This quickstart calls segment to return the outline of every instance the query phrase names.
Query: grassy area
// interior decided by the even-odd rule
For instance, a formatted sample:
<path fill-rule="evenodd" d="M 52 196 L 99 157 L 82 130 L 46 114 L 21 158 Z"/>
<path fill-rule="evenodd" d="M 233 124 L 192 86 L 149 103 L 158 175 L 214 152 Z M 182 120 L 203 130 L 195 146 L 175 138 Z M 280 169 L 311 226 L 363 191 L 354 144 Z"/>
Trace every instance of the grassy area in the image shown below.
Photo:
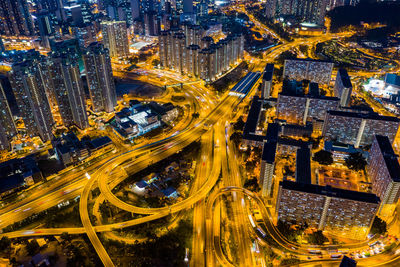
<path fill-rule="evenodd" d="M 229 89 L 231 85 L 238 82 L 245 74 L 248 69 L 248 65 L 246 61 L 242 62 L 233 70 L 219 79 L 212 83 L 211 86 L 217 91 L 221 93 L 222 93 Z"/>
<path fill-rule="evenodd" d="M 336 40 L 332 40 L 323 43 L 319 43 L 316 48 L 316 53 L 336 63 L 341 67 L 354 67 L 361 68 L 369 70 L 376 70 L 380 69 L 389 68 L 396 64 L 392 61 L 380 59 L 367 55 L 355 49 L 344 46 L 343 44 Z"/>

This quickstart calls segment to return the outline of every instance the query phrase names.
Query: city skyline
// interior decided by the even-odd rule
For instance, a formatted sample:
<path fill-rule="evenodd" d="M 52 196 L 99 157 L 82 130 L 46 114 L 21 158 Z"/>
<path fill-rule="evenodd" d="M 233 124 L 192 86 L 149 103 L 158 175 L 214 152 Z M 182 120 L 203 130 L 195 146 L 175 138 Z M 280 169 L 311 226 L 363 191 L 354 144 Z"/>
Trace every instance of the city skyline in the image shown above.
<path fill-rule="evenodd" d="M 0 266 L 208 266 L 398 266 L 400 262 L 399 208 L 400 188 L 400 42 L 396 17 L 400 9 L 400 1 L 331 1 L 315 0 L 219 1 L 197 0 L 162 1 L 148 0 L 0 0 Z"/>

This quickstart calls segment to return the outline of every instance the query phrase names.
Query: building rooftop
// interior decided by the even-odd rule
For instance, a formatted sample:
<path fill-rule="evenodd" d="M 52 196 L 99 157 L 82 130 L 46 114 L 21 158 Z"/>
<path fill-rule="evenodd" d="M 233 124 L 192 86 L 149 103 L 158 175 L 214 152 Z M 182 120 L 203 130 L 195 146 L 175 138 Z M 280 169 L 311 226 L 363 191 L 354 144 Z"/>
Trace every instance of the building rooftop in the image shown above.
<path fill-rule="evenodd" d="M 345 88 L 352 88 L 352 86 L 351 81 L 346 69 L 342 69 L 342 68 L 338 70 L 338 74 L 340 74 L 341 79 L 342 83 Z"/>
<path fill-rule="evenodd" d="M 307 147 L 303 147 L 299 149 L 298 149 L 296 153 L 296 182 L 306 184 L 311 184 L 311 164 L 310 157 L 311 157 L 310 153 L 310 149 Z"/>
<path fill-rule="evenodd" d="M 356 267 L 357 264 L 355 260 L 346 256 L 343 256 L 343 257 L 339 266 L 340 267 Z"/>
<path fill-rule="evenodd" d="M 0 193 L 2 193 L 15 188 L 22 186 L 24 183 L 24 176 L 20 173 L 19 173 L 6 177 L 0 177 Z"/>
<path fill-rule="evenodd" d="M 319 86 L 318 83 L 312 82 L 310 82 L 309 85 L 309 95 L 312 96 L 316 97 L 320 96 Z"/>
<path fill-rule="evenodd" d="M 259 116 L 261 110 L 262 104 L 262 100 L 261 102 L 258 96 L 254 96 L 248 115 L 244 128 L 244 135 L 247 134 L 254 134 L 256 130 L 258 122 Z"/>
<path fill-rule="evenodd" d="M 263 80 L 267 81 L 271 81 L 273 77 L 274 68 L 274 64 L 268 63 L 265 68 L 263 76 Z"/>
<path fill-rule="evenodd" d="M 397 117 L 389 116 L 383 116 L 379 115 L 376 113 L 363 113 L 351 112 L 334 110 L 330 110 L 326 112 L 328 113 L 327 114 L 335 116 L 351 117 L 356 118 L 365 119 L 380 120 L 387 121 L 400 122 L 400 121 Z"/>
<path fill-rule="evenodd" d="M 329 61 L 323 60 L 317 60 L 309 58 L 296 58 L 292 59 L 286 59 L 285 62 L 286 64 L 286 61 L 298 61 L 313 62 L 327 63 L 334 64 L 334 63 Z"/>
<path fill-rule="evenodd" d="M 279 124 L 277 123 L 268 123 L 267 131 L 266 136 L 266 140 L 271 141 L 276 141 L 278 140 L 278 136 L 281 128 Z"/>
<path fill-rule="evenodd" d="M 392 73 L 387 73 L 385 76 L 385 83 L 390 84 L 388 85 L 400 86 L 400 76 L 397 75 Z"/>
<path fill-rule="evenodd" d="M 279 137 L 278 140 L 278 144 L 285 145 L 294 146 L 299 148 L 308 147 L 309 143 L 306 142 L 301 140 L 295 139 L 284 137 Z"/>
<path fill-rule="evenodd" d="M 276 151 L 277 143 L 276 141 L 269 141 L 264 143 L 262 154 L 262 160 L 266 162 L 271 164 L 275 162 Z"/>
<path fill-rule="evenodd" d="M 395 153 L 388 137 L 386 136 L 376 135 L 375 137 L 378 144 L 381 152 L 385 161 L 386 166 L 391 177 L 393 181 L 398 182 L 400 182 L 400 165 L 398 160 L 398 156 Z"/>
<path fill-rule="evenodd" d="M 91 140 L 90 143 L 92 149 L 96 149 L 112 143 L 111 139 L 107 136 L 102 136 L 104 137 L 101 137 Z"/>
<path fill-rule="evenodd" d="M 327 186 L 323 186 L 311 184 L 307 184 L 285 180 L 280 182 L 280 186 L 284 189 L 314 194 L 323 195 L 330 197 L 340 198 L 357 201 L 376 204 L 380 204 L 380 199 L 374 194 L 355 191 L 341 189 L 332 187 L 328 185 Z"/>

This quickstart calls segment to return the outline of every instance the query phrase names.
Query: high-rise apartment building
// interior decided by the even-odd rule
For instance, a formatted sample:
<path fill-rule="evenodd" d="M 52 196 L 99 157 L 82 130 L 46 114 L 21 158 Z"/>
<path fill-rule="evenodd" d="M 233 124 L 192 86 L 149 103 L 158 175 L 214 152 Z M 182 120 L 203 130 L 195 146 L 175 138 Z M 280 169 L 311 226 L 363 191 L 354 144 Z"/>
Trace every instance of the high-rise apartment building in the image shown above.
<path fill-rule="evenodd" d="M 373 192 L 377 194 L 381 199 L 382 205 L 389 204 L 396 204 L 400 195 L 400 167 L 398 157 L 395 153 L 388 136 L 376 135 L 373 140 L 370 152 L 368 168 L 368 173 L 372 182 L 372 186 Z"/>
<path fill-rule="evenodd" d="M 192 44 L 193 45 L 189 45 L 186 49 L 185 66 L 185 73 L 186 73 L 190 76 L 199 77 L 199 64 L 198 62 L 199 58 L 199 54 L 200 48 L 198 45 Z"/>
<path fill-rule="evenodd" d="M 88 117 L 86 107 L 86 103 L 82 81 L 80 76 L 79 65 L 77 59 L 69 58 L 63 55 L 53 55 L 49 62 L 49 68 L 50 78 L 54 87 L 54 93 L 62 120 L 65 126 L 70 126 L 75 125 L 81 129 L 89 127 Z"/>
<path fill-rule="evenodd" d="M 334 64 L 332 62 L 320 61 L 304 59 L 289 59 L 285 60 L 283 76 L 284 78 L 288 78 L 290 80 L 298 80 L 296 81 L 308 80 L 311 82 L 322 84 L 329 84 L 331 77 Z"/>
<path fill-rule="evenodd" d="M 274 68 L 274 64 L 270 64 L 270 63 L 266 65 L 263 76 L 262 80 L 261 91 L 261 98 L 266 99 L 270 97 L 272 87 L 272 83 Z"/>
<path fill-rule="evenodd" d="M 343 106 L 349 106 L 350 104 L 352 89 L 352 85 L 350 79 L 346 70 L 344 69 L 339 69 L 337 73 L 336 80 L 335 79 L 334 93 L 336 97 L 340 98 L 340 105 Z"/>
<path fill-rule="evenodd" d="M 289 123 L 300 124 L 306 124 L 307 121 L 318 120 L 324 120 L 326 115 L 327 111 L 332 110 L 336 110 L 339 104 L 339 99 L 335 97 L 316 96 L 308 95 L 298 95 L 292 94 L 280 93 L 278 96 L 277 106 L 276 110 L 277 118 L 281 120 L 285 120 Z"/>
<path fill-rule="evenodd" d="M 275 166 L 275 158 L 277 143 L 276 141 L 270 141 L 265 143 L 264 142 L 263 148 L 260 169 L 260 181 L 262 196 L 267 197 L 269 197 L 271 193 L 273 182 L 273 177 Z"/>
<path fill-rule="evenodd" d="M 52 132 L 53 118 L 51 112 L 45 87 L 46 80 L 44 80 L 44 73 L 38 60 L 31 60 L 20 63 L 17 63 L 12 66 L 12 70 L 9 73 L 9 77 L 21 116 L 24 122 L 27 134 L 31 136 L 39 136 L 44 141 L 48 141 L 52 139 Z"/>
<path fill-rule="evenodd" d="M 327 112 L 322 134 L 326 140 L 335 140 L 342 143 L 354 145 L 356 147 L 368 145 L 372 144 L 375 135 L 384 135 L 388 137 L 391 143 L 393 142 L 396 136 L 400 124 L 400 120 L 395 117 L 385 116 L 381 116 L 375 113 L 361 113 L 331 110 Z"/>
<path fill-rule="evenodd" d="M 299 21 L 315 23 L 316 24 L 323 25 L 325 15 L 328 1 L 322 0 L 305 0 L 301 1 L 293 0 L 268 0 L 266 4 L 266 16 L 270 18 L 278 16 L 292 16 L 298 19 Z"/>
<path fill-rule="evenodd" d="M 110 56 L 109 55 L 108 49 L 104 48 L 100 43 L 92 43 L 87 49 L 83 56 L 86 73 L 86 77 L 90 94 L 93 112 L 98 112 L 103 111 L 108 112 L 112 112 L 117 103 L 116 96 L 116 90 L 112 72 Z"/>
<path fill-rule="evenodd" d="M 10 36 L 31 36 L 35 34 L 34 27 L 31 15 L 29 11 L 28 4 L 26 0 L 0 0 L 0 34 Z"/>
<path fill-rule="evenodd" d="M 265 16 L 268 18 L 272 18 L 276 16 L 276 5 L 277 0 L 268 0 L 266 1 L 265 10 Z"/>
<path fill-rule="evenodd" d="M 380 199 L 374 194 L 346 190 L 325 186 L 295 182 L 285 180 L 280 183 L 276 207 L 276 211 L 278 214 L 278 219 L 288 223 L 296 222 L 298 224 L 302 224 L 307 223 L 308 226 L 321 230 L 329 231 L 334 234 L 353 239 L 362 240 L 366 238 L 379 207 Z"/>
<path fill-rule="evenodd" d="M 201 38 L 202 34 L 201 29 L 195 26 L 191 26 L 185 25 L 184 29 L 188 35 L 178 30 L 163 31 L 159 36 L 159 47 L 160 63 L 162 67 L 171 69 L 192 76 L 199 77 L 207 81 L 213 81 L 220 75 L 228 70 L 230 66 L 243 57 L 244 47 L 244 41 L 243 36 L 231 36 L 214 44 L 211 37 L 207 38 Z"/>
<path fill-rule="evenodd" d="M 129 55 L 129 45 L 127 33 L 126 22 L 124 21 L 106 21 L 101 23 L 102 34 L 104 47 L 108 49 L 111 57 L 125 57 Z"/>
<path fill-rule="evenodd" d="M 145 35 L 148 36 L 158 36 L 160 32 L 161 25 L 160 24 L 160 20 L 158 15 L 156 11 L 151 10 L 144 13 L 144 23 Z"/>
<path fill-rule="evenodd" d="M 10 147 L 10 142 L 9 144 L 10 139 L 16 135 L 17 131 L 8 102 L 6 96 L 2 83 L 0 83 L 0 150 L 8 150 Z"/>

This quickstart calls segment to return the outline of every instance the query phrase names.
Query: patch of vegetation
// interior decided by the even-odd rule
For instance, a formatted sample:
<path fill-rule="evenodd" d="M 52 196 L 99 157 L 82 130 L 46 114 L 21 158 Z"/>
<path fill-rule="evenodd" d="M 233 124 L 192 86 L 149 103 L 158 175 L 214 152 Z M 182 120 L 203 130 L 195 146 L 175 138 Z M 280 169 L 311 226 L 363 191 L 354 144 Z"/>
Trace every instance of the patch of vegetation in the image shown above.
<path fill-rule="evenodd" d="M 191 239 L 193 231 L 191 220 L 181 220 L 176 228 L 166 232 L 166 234 L 160 237 L 153 236 L 144 242 L 133 245 L 128 245 L 121 242 L 109 240 L 104 240 L 104 243 L 108 251 L 111 251 L 114 256 L 113 260 L 117 265 L 122 266 L 129 264 L 129 266 L 149 266 L 182 267 L 187 266 L 187 262 L 184 261 L 186 249 L 191 247 Z"/>
<path fill-rule="evenodd" d="M 355 6 L 346 5 L 338 7 L 329 12 L 328 12 L 327 16 L 331 18 L 331 31 L 334 32 L 340 31 L 343 28 L 349 26 L 359 26 L 361 22 L 368 23 L 379 23 L 388 25 L 391 29 L 396 30 L 400 25 L 400 18 L 398 15 L 400 12 L 400 3 L 394 1 L 372 2 L 363 1 Z"/>
<path fill-rule="evenodd" d="M 233 70 L 219 79 L 212 83 L 211 84 L 212 87 L 217 91 L 221 93 L 225 92 L 229 87 L 235 83 L 237 83 L 244 75 L 248 69 L 248 63 L 245 61 L 243 61 Z"/>
<path fill-rule="evenodd" d="M 323 235 L 323 232 L 321 230 L 317 230 L 311 234 L 307 235 L 308 242 L 311 244 L 318 245 L 322 245 L 326 242 L 330 240 Z"/>
<path fill-rule="evenodd" d="M 300 263 L 301 262 L 298 258 L 293 256 L 293 257 L 290 258 L 286 258 L 281 261 L 280 265 L 283 266 L 287 265 L 288 266 L 292 266 Z"/>
<path fill-rule="evenodd" d="M 331 152 L 325 150 L 321 150 L 317 152 L 316 152 L 313 157 L 313 160 L 317 162 L 322 165 L 331 165 L 333 162 L 333 157 Z"/>
<path fill-rule="evenodd" d="M 186 99 L 185 98 L 184 96 L 175 95 L 174 94 L 171 98 L 172 101 L 177 102 L 182 102 Z"/>
<path fill-rule="evenodd" d="M 248 189 L 249 190 L 254 191 L 256 192 L 260 190 L 260 187 L 258 181 L 256 177 L 252 177 L 254 178 L 247 179 L 244 184 L 244 188 Z"/>
<path fill-rule="evenodd" d="M 366 160 L 361 153 L 357 152 L 358 153 L 352 153 L 347 157 L 345 159 L 345 164 L 349 169 L 357 171 L 365 170 L 366 164 L 367 166 L 367 162 Z"/>
<path fill-rule="evenodd" d="M 374 234 L 383 235 L 386 233 L 387 233 L 387 223 L 383 220 L 376 216 L 371 227 L 370 233 L 374 235 Z"/>
<path fill-rule="evenodd" d="M 9 232 L 16 231 L 33 224 L 37 224 L 40 222 L 44 223 L 44 225 L 50 227 L 54 227 L 64 225 L 82 226 L 79 214 L 79 208 L 76 201 L 72 200 L 66 205 L 60 207 L 56 206 L 35 214 L 22 220 L 7 226 L 8 227 L 3 228 L 3 232 Z"/>

